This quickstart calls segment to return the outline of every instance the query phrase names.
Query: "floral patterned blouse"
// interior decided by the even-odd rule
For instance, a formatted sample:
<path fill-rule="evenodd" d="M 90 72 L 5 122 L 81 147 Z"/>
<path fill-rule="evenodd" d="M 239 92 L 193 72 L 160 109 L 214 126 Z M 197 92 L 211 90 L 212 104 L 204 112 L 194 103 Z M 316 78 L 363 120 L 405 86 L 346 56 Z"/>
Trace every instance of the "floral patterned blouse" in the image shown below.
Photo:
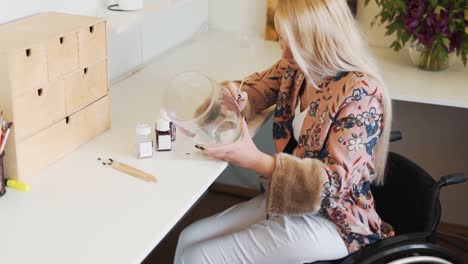
<path fill-rule="evenodd" d="M 374 149 L 383 130 L 383 116 L 382 92 L 378 84 L 373 78 L 358 72 L 342 72 L 320 84 L 321 89 L 314 92 L 313 98 L 309 103 L 308 113 L 304 120 L 294 156 L 304 159 L 319 159 L 323 164 L 328 178 L 323 187 L 320 199 L 321 203 L 319 213 L 335 224 L 351 253 L 365 245 L 373 243 L 387 236 L 381 231 L 381 220 L 376 211 L 373 197 L 370 188 L 372 177 L 375 173 L 374 156 Z M 262 111 L 275 103 L 273 131 L 275 146 L 278 152 L 283 152 L 293 133 L 292 122 L 294 118 L 295 108 L 300 88 L 305 81 L 304 74 L 298 69 L 291 66 L 285 60 L 281 60 L 265 71 L 251 75 L 244 84 L 245 91 L 248 93 L 251 106 L 255 111 Z"/>

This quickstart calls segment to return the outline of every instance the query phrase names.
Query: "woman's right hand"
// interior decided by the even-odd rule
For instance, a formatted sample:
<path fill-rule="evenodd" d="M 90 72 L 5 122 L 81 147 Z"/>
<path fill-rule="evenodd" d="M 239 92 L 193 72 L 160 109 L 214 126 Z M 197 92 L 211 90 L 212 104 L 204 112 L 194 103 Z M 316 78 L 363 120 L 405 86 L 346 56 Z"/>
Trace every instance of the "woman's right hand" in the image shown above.
<path fill-rule="evenodd" d="M 239 111 L 243 111 L 247 105 L 248 99 L 248 95 L 245 91 L 241 91 L 236 83 L 232 82 L 230 82 L 226 84 L 226 86 L 229 90 L 231 94 L 237 103 Z"/>

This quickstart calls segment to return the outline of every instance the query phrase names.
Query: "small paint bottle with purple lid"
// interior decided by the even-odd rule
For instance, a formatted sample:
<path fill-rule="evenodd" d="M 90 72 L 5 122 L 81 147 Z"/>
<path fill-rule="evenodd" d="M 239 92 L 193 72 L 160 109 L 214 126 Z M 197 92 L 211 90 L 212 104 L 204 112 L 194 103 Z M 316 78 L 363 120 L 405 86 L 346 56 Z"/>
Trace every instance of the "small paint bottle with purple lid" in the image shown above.
<path fill-rule="evenodd" d="M 158 120 L 155 127 L 156 127 L 155 131 L 156 139 L 156 150 L 159 151 L 170 151 L 172 148 L 172 143 L 171 126 L 169 121 L 163 118 Z"/>

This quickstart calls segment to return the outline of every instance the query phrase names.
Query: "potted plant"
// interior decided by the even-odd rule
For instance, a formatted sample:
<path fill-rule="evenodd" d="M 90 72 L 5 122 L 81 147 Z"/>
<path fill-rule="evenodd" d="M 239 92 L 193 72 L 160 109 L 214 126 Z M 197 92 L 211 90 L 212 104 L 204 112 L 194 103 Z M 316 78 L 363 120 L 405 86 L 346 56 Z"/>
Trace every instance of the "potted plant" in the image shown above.
<path fill-rule="evenodd" d="M 411 59 L 419 67 L 423 69 L 436 71 L 446 69 L 455 58 L 460 58 L 465 67 L 467 63 L 468 43 L 468 2 L 465 0 L 373 0 L 380 7 L 380 11 L 374 19 L 373 24 L 378 20 L 382 23 L 386 23 L 386 35 L 396 34 L 396 38 L 393 42 L 390 47 L 397 51 L 408 45 Z M 372 0 L 365 0 L 366 5 Z"/>

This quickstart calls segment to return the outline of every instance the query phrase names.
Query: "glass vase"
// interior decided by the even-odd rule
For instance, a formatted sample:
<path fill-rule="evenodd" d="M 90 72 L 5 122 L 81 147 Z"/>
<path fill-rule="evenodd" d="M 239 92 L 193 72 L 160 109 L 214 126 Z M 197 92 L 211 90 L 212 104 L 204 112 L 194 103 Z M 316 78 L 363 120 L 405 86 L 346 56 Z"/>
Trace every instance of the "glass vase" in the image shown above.
<path fill-rule="evenodd" d="M 431 71 L 441 71 L 446 69 L 450 67 L 454 62 L 456 57 L 454 52 L 450 53 L 446 58 L 441 60 L 436 56 L 434 54 L 432 49 L 427 48 L 423 45 L 419 43 L 415 42 L 416 43 L 411 43 L 408 47 L 409 55 L 413 64 L 417 66 L 421 69 Z"/>
<path fill-rule="evenodd" d="M 241 115 L 236 101 L 228 88 L 224 87 L 208 77 L 198 72 L 183 72 L 173 78 L 167 88 L 164 95 L 163 111 L 168 118 L 177 126 L 178 130 L 195 141 L 195 143 L 205 145 L 220 145 L 232 143 L 240 137 L 241 133 Z"/>

